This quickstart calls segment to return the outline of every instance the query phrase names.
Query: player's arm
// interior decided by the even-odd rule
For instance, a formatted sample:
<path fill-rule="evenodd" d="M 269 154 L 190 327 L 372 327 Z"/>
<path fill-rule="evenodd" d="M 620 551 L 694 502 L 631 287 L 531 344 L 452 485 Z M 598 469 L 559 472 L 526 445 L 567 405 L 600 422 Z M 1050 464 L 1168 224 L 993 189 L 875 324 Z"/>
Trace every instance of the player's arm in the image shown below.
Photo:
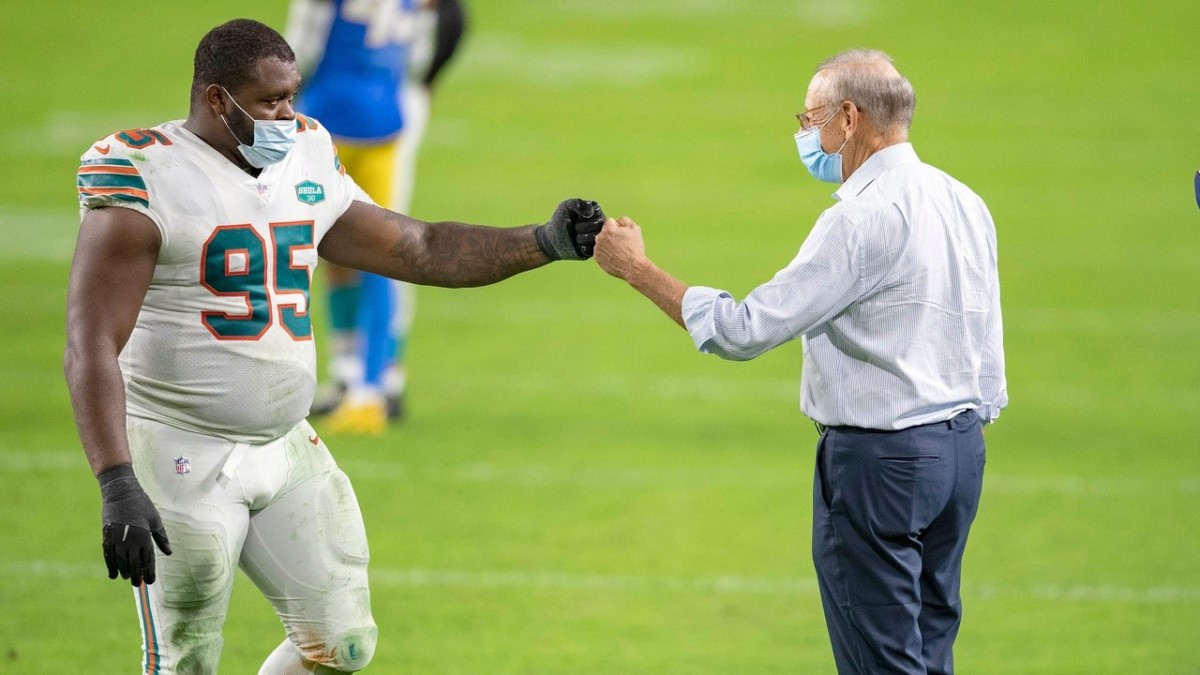
<path fill-rule="evenodd" d="M 117 358 L 130 337 L 153 275 L 160 243 L 159 230 L 147 216 L 126 208 L 111 207 L 88 210 L 82 221 L 70 273 L 67 307 L 67 340 L 64 368 L 76 424 L 89 463 L 100 484 L 103 501 L 103 547 L 110 578 L 129 578 L 134 585 L 155 581 L 152 537 L 167 554 L 171 553 L 159 515 L 134 477 L 125 426 L 126 416 L 124 384 Z"/>
<path fill-rule="evenodd" d="M 428 223 L 363 202 L 354 201 L 324 237 L 319 246 L 319 254 L 330 262 L 417 284 L 450 287 L 473 287 L 491 284 L 558 259 L 582 260 L 591 256 L 595 236 L 603 222 L 603 213 L 595 202 L 573 199 L 561 203 L 547 223 L 513 228 L 484 227 L 454 222 Z"/>
<path fill-rule="evenodd" d="M 102 208 L 88 211 L 82 220 L 70 273 L 67 313 L 67 344 L 64 366 L 79 434 L 93 472 L 97 476 L 116 465 L 132 463 L 126 440 L 124 385 L 117 358 L 131 334 L 154 271 L 160 238 L 157 228 L 147 216 L 126 208 Z"/>

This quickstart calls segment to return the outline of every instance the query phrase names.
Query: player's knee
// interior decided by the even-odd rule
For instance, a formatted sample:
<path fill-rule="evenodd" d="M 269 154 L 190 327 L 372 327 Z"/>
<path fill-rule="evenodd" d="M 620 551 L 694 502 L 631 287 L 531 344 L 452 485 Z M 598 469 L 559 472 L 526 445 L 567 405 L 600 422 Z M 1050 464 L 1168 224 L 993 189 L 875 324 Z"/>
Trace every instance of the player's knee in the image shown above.
<path fill-rule="evenodd" d="M 183 619 L 178 621 L 164 632 L 165 644 L 163 648 L 167 657 L 162 665 L 167 667 L 161 672 L 184 673 L 216 673 L 223 642 L 221 635 L 223 620 L 223 616 L 210 616 L 199 618 Z"/>
<path fill-rule="evenodd" d="M 331 675 L 338 673 L 351 673 L 364 669 L 370 662 L 375 652 L 377 637 L 377 628 L 373 622 L 368 625 L 345 631 L 334 639 L 327 641 L 323 648 L 314 653 L 305 653 L 304 657 L 318 667 L 313 672 Z"/>
<path fill-rule="evenodd" d="M 366 667 L 372 659 L 375 652 L 377 639 L 377 627 L 372 623 L 369 625 L 344 633 L 339 640 L 335 655 L 336 667 L 343 672 L 352 672 L 360 670 Z"/>

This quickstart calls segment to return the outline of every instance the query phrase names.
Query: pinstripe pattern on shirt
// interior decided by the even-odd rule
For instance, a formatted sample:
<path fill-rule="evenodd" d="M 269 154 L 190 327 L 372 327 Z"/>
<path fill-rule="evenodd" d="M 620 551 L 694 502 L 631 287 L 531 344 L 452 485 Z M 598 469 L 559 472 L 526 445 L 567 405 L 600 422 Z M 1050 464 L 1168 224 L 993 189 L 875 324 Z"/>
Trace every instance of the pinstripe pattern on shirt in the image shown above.
<path fill-rule="evenodd" d="M 910 143 L 901 143 L 874 153 L 835 193 L 838 203 L 823 212 L 792 262 L 740 302 L 721 289 L 693 286 L 684 295 L 682 313 L 689 333 L 699 350 L 733 360 L 747 360 L 799 336 L 804 347 L 800 406 L 805 414 L 824 425 L 893 430 L 945 420 L 964 410 L 974 408 L 985 421 L 993 421 L 1007 404 L 995 227 L 984 201 L 959 181 L 919 160 Z"/>

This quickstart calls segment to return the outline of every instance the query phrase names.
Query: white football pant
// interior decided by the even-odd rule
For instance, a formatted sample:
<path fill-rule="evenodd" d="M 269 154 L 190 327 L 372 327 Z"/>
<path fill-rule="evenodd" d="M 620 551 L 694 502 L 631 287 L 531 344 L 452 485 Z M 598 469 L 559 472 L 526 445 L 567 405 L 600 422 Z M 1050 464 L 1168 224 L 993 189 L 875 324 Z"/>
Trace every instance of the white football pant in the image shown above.
<path fill-rule="evenodd" d="M 374 653 L 377 630 L 371 614 L 367 577 L 368 547 L 361 513 L 351 485 L 311 426 L 304 420 L 281 439 L 255 446 L 186 431 L 152 421 L 130 417 L 127 426 L 135 472 L 163 519 L 174 555 L 156 554 L 157 581 L 134 589 L 143 637 L 143 672 L 149 675 L 216 673 L 222 645 L 222 632 L 237 566 L 242 569 L 273 606 L 285 627 L 287 641 L 263 668 L 264 675 L 293 672 L 279 665 L 281 654 L 295 652 L 320 672 L 353 672 L 365 667 Z"/>

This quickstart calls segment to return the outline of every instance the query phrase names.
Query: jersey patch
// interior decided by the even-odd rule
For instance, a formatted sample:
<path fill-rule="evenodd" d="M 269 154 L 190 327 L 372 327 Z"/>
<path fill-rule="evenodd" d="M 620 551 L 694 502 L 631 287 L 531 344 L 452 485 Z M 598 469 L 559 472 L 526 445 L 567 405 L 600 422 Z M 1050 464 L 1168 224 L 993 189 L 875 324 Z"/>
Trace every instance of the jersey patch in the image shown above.
<path fill-rule="evenodd" d="M 130 160 L 115 157 L 83 160 L 77 174 L 77 187 L 81 203 L 93 197 L 102 197 L 137 203 L 147 207 L 149 204 L 146 184 L 136 168 Z"/>
<path fill-rule="evenodd" d="M 295 189 L 297 199 L 302 202 L 311 205 L 315 205 L 325 200 L 325 192 L 323 186 L 310 180 L 306 180 L 296 184 Z"/>

